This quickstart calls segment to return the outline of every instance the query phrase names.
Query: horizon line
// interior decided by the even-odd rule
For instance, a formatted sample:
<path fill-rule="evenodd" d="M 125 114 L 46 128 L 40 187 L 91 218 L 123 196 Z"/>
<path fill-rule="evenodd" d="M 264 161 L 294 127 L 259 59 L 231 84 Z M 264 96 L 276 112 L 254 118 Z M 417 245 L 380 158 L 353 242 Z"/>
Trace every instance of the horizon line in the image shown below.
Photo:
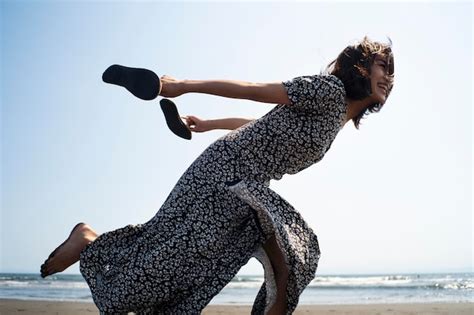
<path fill-rule="evenodd" d="M 378 272 L 370 273 L 362 273 L 364 272 L 356 273 L 324 273 L 316 274 L 316 276 L 335 276 L 335 275 L 339 276 L 360 275 L 384 275 L 388 274 L 392 275 L 397 274 L 407 275 L 418 274 L 438 274 L 461 273 L 474 273 L 472 269 L 470 270 L 447 271 L 423 272 L 418 272 L 414 271 L 406 272 L 390 272 L 382 273 Z M 38 272 L 5 272 L 1 271 L 0 274 L 26 274 L 30 275 L 37 274 L 41 274 Z M 251 273 L 241 274 L 236 274 L 236 276 L 264 276 L 263 272 L 260 274 Z M 74 276 L 83 276 L 79 273 L 62 273 L 57 275 Z"/>

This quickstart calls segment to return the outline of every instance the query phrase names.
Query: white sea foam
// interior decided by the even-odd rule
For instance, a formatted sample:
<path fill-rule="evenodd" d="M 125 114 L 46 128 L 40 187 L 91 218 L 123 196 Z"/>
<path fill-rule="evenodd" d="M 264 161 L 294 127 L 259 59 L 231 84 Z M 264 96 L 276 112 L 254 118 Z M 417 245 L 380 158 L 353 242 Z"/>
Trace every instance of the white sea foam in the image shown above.
<path fill-rule="evenodd" d="M 353 286 L 357 287 L 364 286 L 368 287 L 375 286 L 392 286 L 407 285 L 414 282 L 409 277 L 403 276 L 365 276 L 361 277 L 355 276 L 347 276 L 343 277 L 339 276 L 321 276 L 315 278 L 310 285 L 315 286 Z"/>
<path fill-rule="evenodd" d="M 377 275 L 318 275 L 310 284 L 301 297 L 301 302 L 313 304 L 323 303 L 328 304 L 422 302 L 473 302 L 474 281 L 474 273 L 463 274 Z M 38 275 L 28 275 L 0 274 L 0 298 L 8 298 L 50 300 L 92 301 L 89 288 L 83 278 L 79 275 L 59 275 L 43 279 Z M 263 276 L 243 276 L 239 275 L 232 280 L 214 300 L 220 303 L 238 303 L 251 304 L 264 280 Z"/>

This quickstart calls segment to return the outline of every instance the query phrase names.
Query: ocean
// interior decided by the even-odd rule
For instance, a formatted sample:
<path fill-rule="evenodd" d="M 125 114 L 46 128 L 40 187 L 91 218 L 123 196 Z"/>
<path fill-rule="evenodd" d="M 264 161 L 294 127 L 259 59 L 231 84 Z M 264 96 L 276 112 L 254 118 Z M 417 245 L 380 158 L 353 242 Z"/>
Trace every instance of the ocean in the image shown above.
<path fill-rule="evenodd" d="M 355 304 L 388 303 L 420 303 L 443 302 L 474 302 L 473 296 L 474 290 L 473 273 L 440 273 L 438 274 L 391 274 L 369 275 L 318 275 L 305 290 L 300 298 L 300 304 Z M 37 274 L 18 274 L 0 273 L 0 298 L 31 300 L 73 301 L 92 302 L 91 294 L 87 285 L 81 275 L 56 275 L 43 279 Z M 254 299 L 263 280 L 263 276 L 238 275 L 212 300 L 210 304 L 252 304 Z"/>

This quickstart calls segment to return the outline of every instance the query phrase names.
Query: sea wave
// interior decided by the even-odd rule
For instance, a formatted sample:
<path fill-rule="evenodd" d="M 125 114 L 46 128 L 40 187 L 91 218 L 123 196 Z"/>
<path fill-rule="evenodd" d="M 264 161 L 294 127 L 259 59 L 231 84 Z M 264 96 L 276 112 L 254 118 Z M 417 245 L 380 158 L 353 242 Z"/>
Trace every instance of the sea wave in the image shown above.
<path fill-rule="evenodd" d="M 78 288 L 88 288 L 87 282 L 83 281 L 38 281 L 32 280 L 34 281 L 24 281 L 6 280 L 4 281 L 0 280 L 0 290 L 2 287 L 9 288 L 26 288 L 33 289 L 50 288 L 54 289 L 55 288 L 59 289 Z"/>
<path fill-rule="evenodd" d="M 452 290 L 474 290 L 473 276 L 455 277 L 451 275 L 442 276 L 396 275 L 368 276 L 339 276 L 318 276 L 310 283 L 308 287 L 314 289 L 320 288 L 325 289 L 354 290 L 352 289 L 413 289 Z M 79 275 L 58 275 L 44 279 L 37 275 L 24 275 L 0 274 L 0 288 L 29 288 L 33 289 L 50 288 L 68 288 L 87 289 L 88 287 L 83 278 Z M 257 275 L 253 276 L 243 275 L 238 275 L 227 286 L 231 288 L 256 288 L 260 287 L 264 280 L 263 276 Z"/>
<path fill-rule="evenodd" d="M 457 302 L 473 300 L 474 278 L 473 272 L 465 274 L 417 274 L 406 275 L 402 274 L 386 275 L 317 275 L 304 292 L 301 299 L 307 303 L 339 303 L 402 302 L 406 301 L 431 302 L 446 301 Z M 43 279 L 37 274 L 0 274 L 0 298 L 9 298 L 33 300 L 57 300 L 92 301 L 89 288 L 81 275 L 56 275 Z M 220 303 L 251 303 L 255 297 L 264 280 L 263 275 L 237 275 L 218 296 L 216 300 Z"/>
<path fill-rule="evenodd" d="M 451 275 L 442 277 L 437 276 L 417 275 L 391 275 L 389 276 L 321 276 L 317 277 L 310 283 L 309 287 L 314 288 L 353 289 L 364 289 L 368 288 L 373 289 L 438 289 L 461 290 L 474 290 L 474 283 L 472 275 L 470 276 L 453 278 Z"/>

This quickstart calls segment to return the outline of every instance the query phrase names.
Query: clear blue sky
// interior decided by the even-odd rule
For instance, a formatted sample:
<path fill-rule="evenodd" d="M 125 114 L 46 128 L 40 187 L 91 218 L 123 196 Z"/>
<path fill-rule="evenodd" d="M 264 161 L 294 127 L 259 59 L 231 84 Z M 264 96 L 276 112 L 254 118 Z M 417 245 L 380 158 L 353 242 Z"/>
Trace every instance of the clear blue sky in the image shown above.
<path fill-rule="evenodd" d="M 318 73 L 347 45 L 367 35 L 379 40 L 392 39 L 396 66 L 395 88 L 382 112 L 367 117 L 359 132 L 349 123 L 341 132 L 323 161 L 297 175 L 286 176 L 270 185 L 300 211 L 319 237 L 322 253 L 318 273 L 439 272 L 472 270 L 472 3 L 324 3 L 244 2 L 237 3 L 107 2 L 53 2 L 1 1 L 1 166 L 2 187 L 0 272 L 36 272 L 48 254 L 62 241 L 77 222 L 87 222 L 100 232 L 148 221 L 156 212 L 188 165 L 213 141 L 226 132 L 220 130 L 194 136 L 192 141 L 181 140 L 168 131 L 157 101 L 145 102 L 134 98 L 124 90 L 101 82 L 101 73 L 113 63 L 154 69 L 158 74 L 193 79 L 234 79 L 258 82 L 283 81 L 297 76 Z M 190 93 L 175 100 L 182 114 L 192 114 L 204 118 L 233 117 L 259 117 L 271 109 L 272 105 Z M 241 271 L 258 274 L 261 269 L 254 260 Z M 78 273 L 77 264 L 66 272 Z"/>

